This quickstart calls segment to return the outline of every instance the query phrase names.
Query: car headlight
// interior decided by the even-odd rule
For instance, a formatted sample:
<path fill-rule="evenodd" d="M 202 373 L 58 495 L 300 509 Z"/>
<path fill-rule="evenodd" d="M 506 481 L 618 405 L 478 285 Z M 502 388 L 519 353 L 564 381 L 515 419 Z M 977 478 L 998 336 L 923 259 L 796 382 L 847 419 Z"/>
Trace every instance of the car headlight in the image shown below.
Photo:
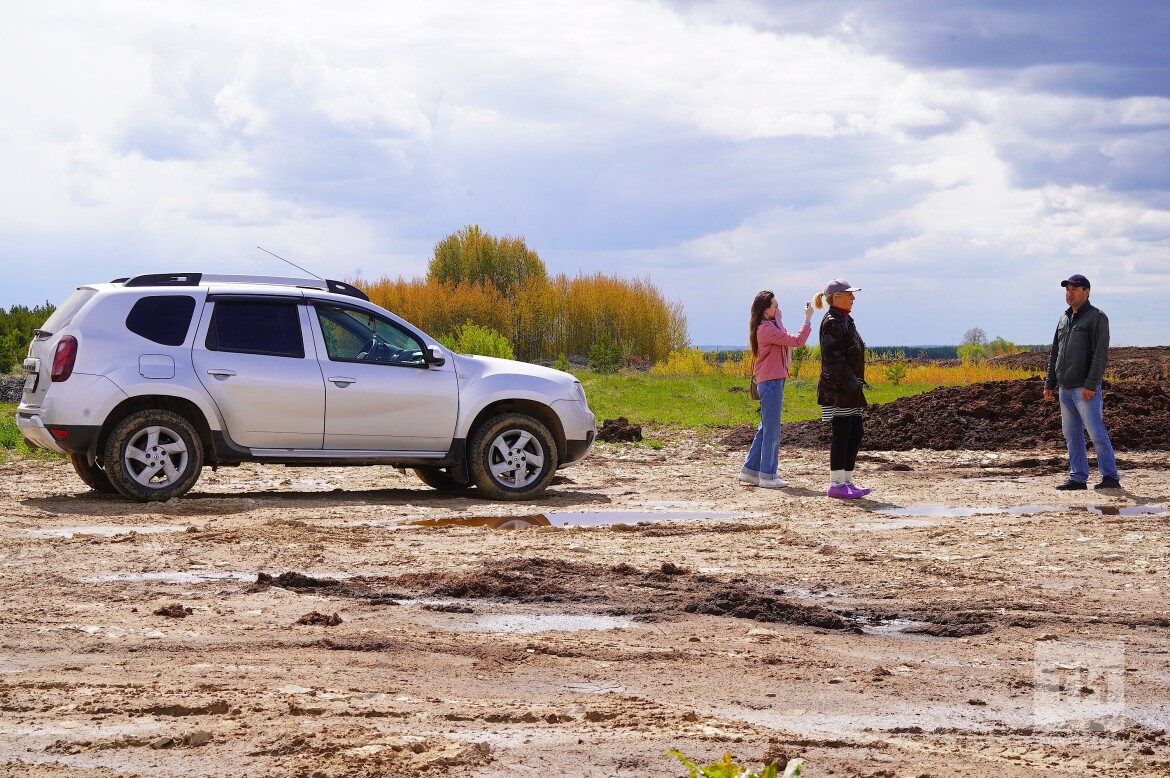
<path fill-rule="evenodd" d="M 583 404 L 587 405 L 587 401 L 585 393 L 582 384 L 579 382 L 574 382 L 575 391 L 578 398 Z"/>

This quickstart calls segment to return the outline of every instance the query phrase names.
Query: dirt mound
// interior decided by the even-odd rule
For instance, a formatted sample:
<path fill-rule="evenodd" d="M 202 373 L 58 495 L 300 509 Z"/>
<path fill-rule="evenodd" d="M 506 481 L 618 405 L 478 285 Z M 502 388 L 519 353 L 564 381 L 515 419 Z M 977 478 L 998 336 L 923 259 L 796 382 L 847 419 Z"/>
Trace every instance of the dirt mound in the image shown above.
<path fill-rule="evenodd" d="M 329 595 L 364 600 L 371 605 L 389 605 L 420 598 L 503 599 L 526 603 L 565 603 L 586 604 L 609 615 L 654 621 L 688 612 L 776 623 L 784 623 L 836 630 L 857 629 L 853 622 L 826 608 L 782 598 L 782 590 L 760 588 L 742 580 L 723 581 L 707 575 L 696 575 L 668 560 L 655 569 L 641 570 L 625 562 L 611 567 L 538 557 L 493 559 L 474 571 L 424 576 L 413 574 L 391 577 L 354 577 L 343 581 L 317 580 L 293 571 L 274 577 L 262 573 L 265 583 L 304 593 L 318 593 L 323 584 L 330 587 Z M 312 612 L 296 623 L 335 625 L 340 618 Z M 425 605 L 427 609 L 453 613 L 472 613 L 471 607 Z"/>
<path fill-rule="evenodd" d="M 1170 347 L 1164 346 L 1155 347 L 1110 347 L 1106 374 L 1108 378 L 1119 380 L 1140 380 L 1165 383 L 1170 377 Z M 1028 352 L 993 357 L 989 361 L 995 365 L 1042 371 L 1046 370 L 1050 351 L 1046 351 Z"/>
<path fill-rule="evenodd" d="M 853 625 L 831 611 L 816 605 L 805 605 L 750 592 L 736 586 L 727 586 L 708 592 L 700 599 L 687 603 L 683 608 L 686 612 L 751 619 L 763 622 L 800 624 L 834 630 L 852 629 Z"/>
<path fill-rule="evenodd" d="M 1064 448 L 1058 405 L 1043 402 L 1043 378 L 1036 377 L 1022 380 L 980 383 L 961 387 L 946 387 L 869 408 L 866 412 L 865 438 L 862 445 L 864 450 L 907 450 L 915 448 L 939 450 L 1013 450 Z M 1104 381 L 1106 423 L 1116 451 L 1170 451 L 1170 396 L 1161 382 L 1129 381 Z M 783 425 L 782 447 L 828 447 L 830 436 L 829 425 L 818 420 Z M 733 448 L 749 448 L 755 429 L 744 424 L 722 439 L 723 444 Z"/>
<path fill-rule="evenodd" d="M 597 433 L 597 440 L 604 442 L 637 442 L 643 440 L 641 425 L 630 424 L 627 418 L 621 417 L 615 419 L 605 419 Z"/>

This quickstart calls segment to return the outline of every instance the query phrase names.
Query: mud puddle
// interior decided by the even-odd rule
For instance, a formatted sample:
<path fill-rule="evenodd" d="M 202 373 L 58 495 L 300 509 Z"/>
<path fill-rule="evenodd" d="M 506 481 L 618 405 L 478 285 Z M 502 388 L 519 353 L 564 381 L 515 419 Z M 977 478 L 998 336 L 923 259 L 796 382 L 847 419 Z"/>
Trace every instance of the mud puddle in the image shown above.
<path fill-rule="evenodd" d="M 33 537 L 42 538 L 52 538 L 73 539 L 91 537 L 113 537 L 121 535 L 175 533 L 186 531 L 186 527 L 179 527 L 168 525 L 90 525 L 83 526 L 28 530 L 27 534 Z"/>
<path fill-rule="evenodd" d="M 253 581 L 256 577 L 254 573 L 238 572 L 196 571 L 185 572 L 177 571 L 159 571 L 157 572 L 125 573 L 112 573 L 95 576 L 91 576 L 79 579 L 83 583 L 140 582 L 150 582 L 180 584 L 194 584 L 218 581 Z"/>
<path fill-rule="evenodd" d="M 984 732 L 989 725 L 1020 727 L 1030 727 L 1033 722 L 1030 710 L 1020 712 L 961 703 L 948 705 L 916 706 L 913 711 L 892 713 L 887 711 L 877 712 L 854 711 L 843 713 L 820 711 L 810 707 L 796 707 L 786 706 L 780 710 L 757 710 L 747 707 L 731 706 L 711 710 L 708 714 L 797 733 L 806 736 L 868 739 L 876 732 L 911 732 L 947 728 L 958 734 L 969 732 L 973 734 Z"/>
<path fill-rule="evenodd" d="M 1104 505 L 1100 506 L 1088 506 L 1087 511 L 1094 514 L 1101 515 L 1124 516 L 1155 515 L 1163 515 L 1167 513 L 1167 508 L 1162 506 L 1146 505 L 1118 506 L 1119 505 Z"/>
<path fill-rule="evenodd" d="M 396 528 L 423 527 L 484 527 L 501 530 L 514 530 L 541 527 L 596 527 L 668 522 L 739 519 L 745 518 L 750 515 L 743 513 L 708 511 L 671 511 L 654 510 L 648 511 L 561 512 L 515 516 L 460 516 L 400 521 L 389 525 Z"/>
<path fill-rule="evenodd" d="M 1004 507 L 982 506 L 954 506 L 938 504 L 917 504 L 906 506 L 896 506 L 873 509 L 872 513 L 890 516 L 906 516 L 944 518 L 960 518 L 981 515 L 990 515 L 1003 514 L 1024 516 L 1050 512 L 1063 512 L 1069 510 L 1067 506 L 1037 505 L 1023 505 Z"/>
<path fill-rule="evenodd" d="M 861 631 L 865 634 L 883 637 L 914 639 L 924 639 L 923 635 L 914 633 L 913 630 L 928 626 L 930 622 L 898 618 L 875 624 L 866 624 L 861 627 Z"/>
<path fill-rule="evenodd" d="M 485 614 L 466 620 L 456 619 L 455 623 L 435 626 L 452 631 L 497 634 L 529 634 L 545 632 L 603 631 L 632 627 L 634 623 L 632 619 L 598 615 L 577 615 L 565 613 L 541 613 L 539 614 Z"/>

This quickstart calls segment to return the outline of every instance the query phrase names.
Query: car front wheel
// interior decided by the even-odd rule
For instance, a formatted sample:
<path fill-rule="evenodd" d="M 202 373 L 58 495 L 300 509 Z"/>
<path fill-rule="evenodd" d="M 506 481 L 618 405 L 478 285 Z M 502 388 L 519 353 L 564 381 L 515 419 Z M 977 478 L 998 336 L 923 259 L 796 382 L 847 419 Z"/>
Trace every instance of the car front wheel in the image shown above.
<path fill-rule="evenodd" d="M 489 499 L 506 500 L 519 500 L 532 498 L 543 492 L 551 481 L 557 468 L 557 450 L 552 436 L 546 427 L 537 420 L 526 415 L 513 413 L 497 416 L 479 428 L 473 437 L 469 451 L 470 478 L 480 493 Z"/>
<path fill-rule="evenodd" d="M 105 473 L 118 492 L 131 499 L 142 501 L 163 501 L 186 494 L 199 478 L 203 464 L 203 447 L 197 432 L 184 417 L 169 411 L 150 409 L 131 414 L 116 425 L 107 442 L 104 455 Z"/>

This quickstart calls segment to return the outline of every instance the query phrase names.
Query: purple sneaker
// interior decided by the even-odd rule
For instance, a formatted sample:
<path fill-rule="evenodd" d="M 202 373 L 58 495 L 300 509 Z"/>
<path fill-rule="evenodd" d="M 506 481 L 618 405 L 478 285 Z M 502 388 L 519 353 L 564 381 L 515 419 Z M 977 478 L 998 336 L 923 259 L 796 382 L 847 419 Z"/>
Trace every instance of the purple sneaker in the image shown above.
<path fill-rule="evenodd" d="M 873 489 L 860 487 L 852 483 L 848 483 L 844 485 L 858 498 L 863 497 L 871 493 Z"/>
<path fill-rule="evenodd" d="M 861 495 L 852 491 L 846 484 L 841 485 L 834 485 L 830 486 L 827 492 L 828 497 L 844 499 L 858 499 Z"/>

